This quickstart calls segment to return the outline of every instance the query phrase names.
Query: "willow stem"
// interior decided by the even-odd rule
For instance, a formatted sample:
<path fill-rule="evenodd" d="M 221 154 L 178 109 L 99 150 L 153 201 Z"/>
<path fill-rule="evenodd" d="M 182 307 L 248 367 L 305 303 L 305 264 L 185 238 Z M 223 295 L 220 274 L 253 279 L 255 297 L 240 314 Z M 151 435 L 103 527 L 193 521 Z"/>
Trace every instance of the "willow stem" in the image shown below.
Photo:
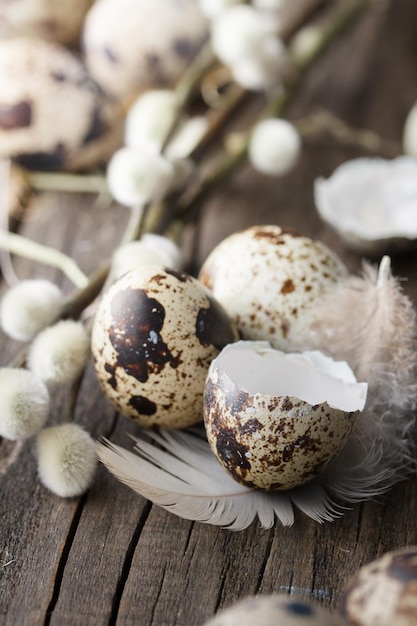
<path fill-rule="evenodd" d="M 349 146 L 377 153 L 381 156 L 388 158 L 393 158 L 400 155 L 402 151 L 401 145 L 396 142 L 387 140 L 371 130 L 351 127 L 342 120 L 328 111 L 320 111 L 297 121 L 295 124 L 301 136 L 307 138 L 321 136 L 328 136 L 339 142 L 345 146 Z"/>
<path fill-rule="evenodd" d="M 45 172 L 28 172 L 24 171 L 24 178 L 32 189 L 36 191 L 53 191 L 104 194 L 110 195 L 105 175 L 81 174 Z"/>
<path fill-rule="evenodd" d="M 35 242 L 23 236 L 0 229 L 0 248 L 14 254 L 45 264 L 58 268 L 71 280 L 76 287 L 85 287 L 88 283 L 88 278 L 79 268 L 72 258 L 59 251 Z"/>

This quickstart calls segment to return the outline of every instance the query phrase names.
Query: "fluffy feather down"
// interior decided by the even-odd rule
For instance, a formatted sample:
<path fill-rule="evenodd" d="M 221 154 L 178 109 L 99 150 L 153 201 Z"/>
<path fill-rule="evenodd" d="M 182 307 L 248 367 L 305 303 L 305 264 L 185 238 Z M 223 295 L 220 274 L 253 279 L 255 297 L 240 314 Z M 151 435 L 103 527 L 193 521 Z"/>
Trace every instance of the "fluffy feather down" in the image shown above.
<path fill-rule="evenodd" d="M 318 320 L 314 329 L 314 337 L 316 345 L 337 359 L 344 360 L 350 364 L 357 378 L 368 382 L 368 395 L 365 409 L 359 416 L 353 433 L 344 451 L 328 469 L 324 477 L 331 490 L 345 499 L 351 500 L 368 498 L 388 488 L 395 482 L 405 477 L 414 463 L 415 453 L 413 441 L 417 403 L 417 346 L 416 313 L 410 300 L 402 290 L 399 280 L 392 276 L 389 256 L 384 256 L 378 269 L 364 262 L 363 276 L 350 276 L 330 291 L 316 312 Z"/>

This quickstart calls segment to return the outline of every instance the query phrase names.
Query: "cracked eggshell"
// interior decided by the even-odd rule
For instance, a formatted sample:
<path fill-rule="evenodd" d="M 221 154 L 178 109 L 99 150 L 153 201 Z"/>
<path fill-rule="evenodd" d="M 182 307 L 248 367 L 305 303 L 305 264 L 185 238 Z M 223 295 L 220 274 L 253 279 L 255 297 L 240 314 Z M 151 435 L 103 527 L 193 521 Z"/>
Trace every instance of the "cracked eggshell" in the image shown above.
<path fill-rule="evenodd" d="M 267 491 L 283 491 L 305 484 L 317 476 L 342 449 L 351 433 L 357 413 L 365 406 L 367 383 L 358 383 L 346 362 L 336 362 L 318 351 L 289 354 L 274 349 L 266 342 L 241 341 L 225 347 L 210 367 L 204 394 L 204 419 L 208 441 L 214 453 L 225 468 L 241 484 Z"/>
<path fill-rule="evenodd" d="M 315 181 L 314 190 L 315 201 L 318 213 L 323 221 L 327 223 L 338 235 L 347 247 L 361 253 L 378 256 L 388 252 L 392 253 L 417 247 L 417 159 L 410 156 L 402 156 L 395 159 L 389 160 L 378 158 L 359 158 L 348 161 L 339 166 L 328 179 L 319 178 Z"/>
<path fill-rule="evenodd" d="M 204 626 L 341 626 L 341 621 L 316 603 L 314 604 L 287 594 L 271 594 L 248 597 L 227 608 L 222 610 L 214 617 L 204 624 Z"/>
<path fill-rule="evenodd" d="M 145 90 L 171 87 L 176 83 L 207 37 L 208 23 L 200 11 L 196 0 L 183 0 L 179 2 L 167 0 L 97 0 L 86 16 L 82 41 L 87 64 L 89 71 L 104 91 L 119 99 L 131 99 Z"/>
<path fill-rule="evenodd" d="M 33 36 L 52 41 L 65 44 L 72 44 L 77 43 L 82 29 L 84 17 L 92 4 L 93 0 L 14 0 L 10 2 L 0 2 L 0 38 L 26 36 Z"/>
<path fill-rule="evenodd" d="M 92 349 L 97 377 L 106 395 L 117 409 L 144 427 L 182 428 L 203 420 L 203 395 L 205 381 L 210 363 L 225 345 L 237 339 L 237 333 L 224 310 L 196 279 L 184 273 L 154 265 L 147 265 L 131 271 L 115 282 L 103 297 L 97 312 L 92 333 Z"/>
<path fill-rule="evenodd" d="M 90 168 L 104 162 L 121 142 L 123 133 L 123 119 L 118 106 L 104 97 L 87 73 L 85 67 L 76 55 L 60 45 L 33 38 L 16 38 L 0 42 L 0 82 L 2 86 L 0 94 L 0 157 L 11 158 L 23 167 L 41 170 L 74 170 Z"/>
<path fill-rule="evenodd" d="M 417 622 L 417 546 L 409 546 L 386 554 L 374 561 L 365 565 L 358 570 L 342 594 L 339 605 L 340 614 L 345 619 L 347 624 L 354 624 L 358 626 L 415 626 Z"/>
<path fill-rule="evenodd" d="M 274 347 L 287 351 L 298 348 L 314 319 L 314 302 L 330 287 L 347 274 L 347 270 L 339 258 L 321 243 L 275 225 L 255 226 L 227 237 L 208 256 L 199 273 L 199 280 L 210 290 L 236 323 L 243 339 L 254 340 L 268 340 Z"/>

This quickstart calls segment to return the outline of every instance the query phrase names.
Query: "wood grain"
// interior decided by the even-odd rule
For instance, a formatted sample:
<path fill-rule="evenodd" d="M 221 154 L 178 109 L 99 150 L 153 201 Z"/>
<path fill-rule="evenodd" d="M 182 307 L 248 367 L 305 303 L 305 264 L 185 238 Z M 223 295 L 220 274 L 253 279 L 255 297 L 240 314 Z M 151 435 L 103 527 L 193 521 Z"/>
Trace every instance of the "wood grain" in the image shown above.
<path fill-rule="evenodd" d="M 386 551 L 404 545 L 417 543 L 417 499 L 414 479 L 399 485 L 383 498 L 354 507 L 334 523 L 319 525 L 297 512 L 293 528 L 260 529 L 257 523 L 238 533 L 182 520 L 148 503 L 118 482 L 101 466 L 92 489 L 81 499 L 60 500 L 45 490 L 37 479 L 33 441 L 25 442 L 19 454 L 9 442 L 0 443 L 0 470 L 9 459 L 8 469 L 0 477 L 0 622 L 8 626 L 81 625 L 199 626 L 221 607 L 225 607 L 248 594 L 284 591 L 299 597 L 310 597 L 334 609 L 344 585 L 358 567 Z M 371 12 L 340 38 L 307 74 L 287 113 L 295 121 L 319 107 L 327 107 L 355 126 L 371 128 L 399 142 L 405 115 L 417 96 L 417 4 L 412 0 L 395 0 L 386 11 Z M 364 153 L 321 141 L 307 144 L 296 170 L 281 180 L 265 178 L 245 166 L 206 203 L 195 226 L 189 233 L 189 270 L 196 272 L 211 249 L 223 238 L 238 229 L 258 223 L 273 223 L 289 226 L 326 243 L 342 257 L 352 272 L 360 269 L 361 257 L 344 248 L 337 236 L 317 218 L 311 189 L 316 176 L 327 176 L 342 161 Z M 26 235 L 72 254 L 88 274 L 96 268 L 119 240 L 128 216 L 126 210 L 116 206 L 100 208 L 87 196 L 48 193 L 37 196 L 31 203 L 21 232 Z M 90 366 L 83 384 L 76 417 L 96 438 L 104 434 L 122 445 L 129 446 L 127 433 L 136 430 L 127 420 L 116 415 L 100 392 Z M 405 254 L 393 259 L 394 273 L 406 278 L 405 289 L 417 306 L 417 255 Z M 70 285 L 58 272 L 17 258 L 15 265 L 18 278 L 44 276 L 58 282 L 68 293 Z M 2 363 L 6 364 L 19 347 L 1 336 Z M 55 422 L 62 411 L 66 396 L 58 393 L 50 421 Z"/>

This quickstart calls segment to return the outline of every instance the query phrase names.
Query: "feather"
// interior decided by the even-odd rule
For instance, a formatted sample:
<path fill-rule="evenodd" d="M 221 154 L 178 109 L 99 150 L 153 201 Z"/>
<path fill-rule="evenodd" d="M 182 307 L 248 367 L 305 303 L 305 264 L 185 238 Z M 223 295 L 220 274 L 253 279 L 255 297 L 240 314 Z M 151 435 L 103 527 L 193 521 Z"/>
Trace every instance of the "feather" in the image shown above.
<path fill-rule="evenodd" d="M 198 431 L 191 429 L 187 431 L 152 431 L 139 438 L 134 438 L 136 454 L 104 439 L 97 444 L 98 457 L 111 473 L 139 494 L 182 518 L 218 525 L 233 530 L 241 530 L 248 527 L 257 517 L 262 528 L 272 528 L 277 517 L 284 526 L 291 526 L 294 522 L 293 504 L 310 517 L 321 523 L 335 519 L 340 513 L 323 488 L 319 484 L 286 492 L 265 493 L 240 485 L 222 468 L 213 454 L 207 441 Z"/>
<path fill-rule="evenodd" d="M 335 359 L 348 361 L 358 380 L 368 381 L 368 396 L 364 411 L 359 415 L 353 432 L 343 452 L 328 468 L 323 478 L 332 493 L 351 501 L 368 498 L 381 493 L 406 476 L 414 464 L 415 453 L 413 441 L 417 403 L 417 352 L 416 313 L 410 300 L 403 292 L 399 281 L 392 276 L 389 256 L 382 259 L 379 270 L 365 262 L 362 276 L 349 276 L 330 291 L 315 310 L 317 320 L 313 328 L 313 338 L 315 346 L 332 355 Z"/>
<path fill-rule="evenodd" d="M 183 518 L 217 525 L 233 530 L 246 529 L 257 517 L 262 528 L 272 528 L 277 517 L 285 527 L 294 524 L 294 506 L 319 523 L 333 520 L 343 514 L 343 507 L 335 502 L 350 503 L 371 498 L 383 493 L 396 482 L 405 477 L 414 463 L 413 437 L 417 404 L 417 347 L 416 314 L 411 303 L 391 273 L 389 257 L 384 257 L 378 270 L 365 263 L 362 276 L 350 276 L 332 288 L 315 309 L 315 323 L 308 341 L 308 349 L 314 347 L 328 353 L 338 360 L 347 361 L 359 380 L 368 382 L 368 397 L 364 411 L 358 415 L 353 431 L 343 450 L 316 479 L 306 485 L 283 492 L 263 492 L 240 485 L 221 466 L 212 452 L 202 429 L 197 428 L 184 431 L 142 431 L 132 452 L 105 440 L 97 444 L 99 458 L 118 479 L 149 500 Z"/>

